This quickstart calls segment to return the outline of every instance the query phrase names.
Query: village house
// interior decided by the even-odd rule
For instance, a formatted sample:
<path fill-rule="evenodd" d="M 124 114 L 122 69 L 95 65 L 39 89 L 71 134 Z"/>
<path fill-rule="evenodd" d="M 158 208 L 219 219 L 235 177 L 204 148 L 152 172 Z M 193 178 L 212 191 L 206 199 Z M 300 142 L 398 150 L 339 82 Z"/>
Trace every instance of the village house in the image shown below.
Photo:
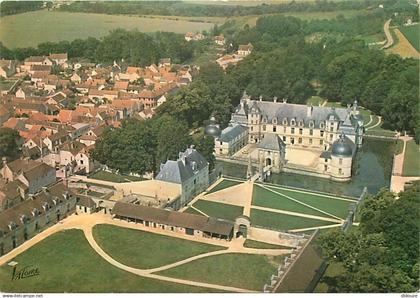
<path fill-rule="evenodd" d="M 68 167 L 72 173 L 81 173 L 88 174 L 94 171 L 94 165 L 93 161 L 90 157 L 89 152 L 89 148 L 84 144 L 77 141 L 70 141 L 65 143 L 60 147 L 59 152 L 59 158 L 61 166 L 68 166 Z"/>
<path fill-rule="evenodd" d="M 61 130 L 43 139 L 43 142 L 49 150 L 50 152 L 54 153 L 58 153 L 59 151 L 59 147 L 70 139 L 70 135 L 67 131 Z"/>
<path fill-rule="evenodd" d="M 0 77 L 7 78 L 5 79 L 9 78 L 15 74 L 16 74 L 17 70 L 16 68 L 17 66 L 17 61 L 15 60 L 9 60 L 1 59 L 0 62 Z"/>
<path fill-rule="evenodd" d="M 106 126 L 104 125 L 100 125 L 90 129 L 88 132 L 81 136 L 78 140 L 82 143 L 89 147 L 89 146 L 94 145 L 97 139 L 98 138 L 102 135 L 104 131 Z"/>
<path fill-rule="evenodd" d="M 237 53 L 240 56 L 245 57 L 252 53 L 253 47 L 251 43 L 246 44 L 248 45 L 239 45 Z"/>
<path fill-rule="evenodd" d="M 220 36 L 215 36 L 214 39 L 215 43 L 221 46 L 224 46 L 225 44 L 225 39 L 223 35 L 218 35 Z"/>
<path fill-rule="evenodd" d="M 55 54 L 50 54 L 48 57 L 49 59 L 55 63 L 55 64 L 64 68 L 67 68 L 68 66 L 67 61 L 68 63 L 68 54 L 66 53 L 57 53 Z"/>
<path fill-rule="evenodd" d="M 3 162 L 3 166 L 0 172 L 1 176 L 8 182 L 13 181 L 19 181 L 28 187 L 28 193 L 32 194 L 38 191 L 43 187 L 50 185 L 56 181 L 56 174 L 55 169 L 42 162 L 40 162 L 28 159 L 29 160 L 21 159 L 17 160 L 7 163 L 4 158 Z"/>

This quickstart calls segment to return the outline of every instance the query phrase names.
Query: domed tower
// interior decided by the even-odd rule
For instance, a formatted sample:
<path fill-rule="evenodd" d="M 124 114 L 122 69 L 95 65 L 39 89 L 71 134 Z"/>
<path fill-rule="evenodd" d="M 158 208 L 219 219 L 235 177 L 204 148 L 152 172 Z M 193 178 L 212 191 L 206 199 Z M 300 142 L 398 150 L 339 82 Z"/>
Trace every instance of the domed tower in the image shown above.
<path fill-rule="evenodd" d="M 205 128 L 205 134 L 208 135 L 215 137 L 215 138 L 220 136 L 221 130 L 219 124 L 217 124 L 215 118 L 213 117 L 211 117 L 209 123 Z"/>
<path fill-rule="evenodd" d="M 351 179 L 351 172 L 352 166 L 353 154 L 355 150 L 355 144 L 342 133 L 341 133 L 338 139 L 332 144 L 331 151 L 331 157 L 330 174 L 333 180 L 342 181 L 347 181 Z"/>

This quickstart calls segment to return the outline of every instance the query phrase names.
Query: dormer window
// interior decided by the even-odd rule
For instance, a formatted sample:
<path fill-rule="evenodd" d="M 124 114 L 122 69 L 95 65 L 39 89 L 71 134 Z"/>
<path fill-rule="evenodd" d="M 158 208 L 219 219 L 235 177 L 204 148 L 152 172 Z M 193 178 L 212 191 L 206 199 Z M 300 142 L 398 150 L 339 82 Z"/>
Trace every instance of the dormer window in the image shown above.
<path fill-rule="evenodd" d="M 291 125 L 294 126 L 296 125 L 296 123 L 295 119 L 292 119 L 291 121 Z"/>
<path fill-rule="evenodd" d="M 302 127 L 303 125 L 303 121 L 301 120 L 299 120 L 299 126 Z"/>
<path fill-rule="evenodd" d="M 283 121 L 283 125 L 287 125 L 288 123 L 287 118 L 284 118 Z"/>
<path fill-rule="evenodd" d="M 263 123 L 267 123 L 267 118 L 265 117 L 263 117 L 262 121 Z"/>
<path fill-rule="evenodd" d="M 320 123 L 320 128 L 323 129 L 324 129 L 325 125 L 325 123 L 323 122 Z"/>
<path fill-rule="evenodd" d="M 278 120 L 277 122 L 277 117 L 274 117 L 272 120 L 273 125 L 274 124 L 277 124 Z"/>
<path fill-rule="evenodd" d="M 314 127 L 314 122 L 312 119 L 309 123 L 309 127 L 312 128 Z"/>

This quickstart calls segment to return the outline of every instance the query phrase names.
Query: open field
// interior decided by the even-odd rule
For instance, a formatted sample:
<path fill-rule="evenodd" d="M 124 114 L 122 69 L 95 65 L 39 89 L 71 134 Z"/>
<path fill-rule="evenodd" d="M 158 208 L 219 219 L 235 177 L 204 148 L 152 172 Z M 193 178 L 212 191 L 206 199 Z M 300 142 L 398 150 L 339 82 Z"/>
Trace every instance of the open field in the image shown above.
<path fill-rule="evenodd" d="M 401 27 L 400 30 L 401 32 L 415 49 L 418 51 L 420 51 L 420 26 L 418 23 L 417 25 L 407 26 Z"/>
<path fill-rule="evenodd" d="M 12 268 L 6 264 L 0 267 L 0 292 L 21 292 L 60 293 L 67 292 L 80 293 L 103 292 L 107 293 L 116 292 L 126 293 L 145 292 L 208 292 L 212 290 L 166 282 L 140 277 L 116 268 L 105 261 L 90 247 L 81 230 L 68 230 L 51 236 L 24 252 L 14 259 L 18 264 L 18 270 L 26 266 L 38 267 L 40 275 L 28 278 L 11 281 Z"/>
<path fill-rule="evenodd" d="M 169 31 L 179 33 L 185 33 L 189 31 L 197 31 L 208 30 L 213 27 L 213 23 L 193 22 L 182 20 L 174 20 L 155 18 L 147 18 L 136 16 L 126 16 L 88 13 L 74 13 L 54 11 L 39 10 L 20 14 L 7 16 L 0 18 L 0 39 L 7 48 L 35 46 L 40 43 L 48 41 L 55 42 L 65 40 L 73 40 L 79 38 L 83 39 L 89 37 L 100 37 L 106 35 L 111 29 L 122 28 L 130 30 L 135 29 L 142 32 Z"/>
<path fill-rule="evenodd" d="M 225 247 L 218 246 L 160 235 L 148 232 L 107 225 L 96 225 L 93 229 L 94 238 L 104 251 L 118 261 L 128 266 L 143 269 L 149 269 L 173 263 L 203 253 L 225 249 Z"/>
<path fill-rule="evenodd" d="M 134 176 L 117 174 L 105 171 L 99 171 L 89 176 L 89 178 L 107 181 L 120 183 L 134 181 L 141 181 L 146 179 L 142 179 L 144 178 Z"/>
<path fill-rule="evenodd" d="M 403 172 L 403 176 L 420 176 L 420 160 L 419 155 L 420 157 L 419 145 L 416 144 L 414 140 L 411 140 L 406 143 L 406 149 L 404 159 Z"/>
<path fill-rule="evenodd" d="M 397 39 L 397 42 L 391 47 L 384 52 L 389 53 L 397 54 L 404 58 L 415 58 L 419 59 L 420 58 L 420 54 L 412 45 L 408 40 L 401 32 L 399 29 L 393 29 L 393 31 Z"/>
<path fill-rule="evenodd" d="M 256 226 L 278 230 L 286 231 L 290 230 L 299 229 L 306 229 L 315 228 L 319 226 L 333 225 L 337 223 L 333 222 L 325 221 L 295 216 L 265 211 L 260 210 L 256 209 L 251 209 L 251 224 Z"/>
<path fill-rule="evenodd" d="M 243 214 L 243 207 L 214 202 L 210 201 L 203 200 L 199 200 L 192 205 L 199 210 L 212 217 L 216 217 L 220 218 L 234 221 L 236 217 L 237 217 Z"/>
<path fill-rule="evenodd" d="M 264 284 L 269 282 L 272 274 L 276 272 L 278 266 L 283 259 L 283 256 L 271 256 L 231 253 L 222 255 L 208 257 L 193 261 L 187 264 L 182 265 L 157 273 L 161 275 L 210 283 L 233 286 L 253 290 L 262 291 Z"/>

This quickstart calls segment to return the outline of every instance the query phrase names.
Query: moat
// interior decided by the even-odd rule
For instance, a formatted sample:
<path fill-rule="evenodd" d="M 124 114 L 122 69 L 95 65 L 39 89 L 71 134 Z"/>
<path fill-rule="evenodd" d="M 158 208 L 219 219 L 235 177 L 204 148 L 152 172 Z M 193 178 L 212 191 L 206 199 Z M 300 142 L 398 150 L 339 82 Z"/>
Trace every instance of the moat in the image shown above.
<path fill-rule="evenodd" d="M 389 187 L 392 170 L 393 156 L 395 149 L 396 142 L 389 140 L 381 140 L 365 138 L 363 146 L 358 151 L 353 169 L 353 176 L 351 182 L 336 182 L 326 179 L 303 175 L 286 173 L 276 174 L 272 174 L 267 182 L 286 186 L 295 187 L 342 195 L 358 197 L 366 186 L 370 194 L 375 194 L 383 187 Z M 216 166 L 218 169 L 222 169 L 223 175 L 241 178 L 246 178 L 246 166 L 217 161 Z"/>

